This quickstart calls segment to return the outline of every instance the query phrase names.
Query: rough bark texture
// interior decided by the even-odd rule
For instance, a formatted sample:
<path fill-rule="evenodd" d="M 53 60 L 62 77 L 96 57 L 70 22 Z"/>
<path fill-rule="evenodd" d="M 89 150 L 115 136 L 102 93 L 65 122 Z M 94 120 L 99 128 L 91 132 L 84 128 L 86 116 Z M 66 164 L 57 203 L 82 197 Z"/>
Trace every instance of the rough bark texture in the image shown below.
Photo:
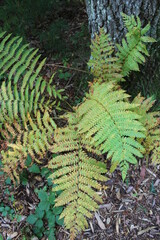
<path fill-rule="evenodd" d="M 140 73 L 132 72 L 127 82 L 128 86 L 125 85 L 126 89 L 133 95 L 138 93 L 141 91 L 143 96 L 148 96 L 155 95 L 156 98 L 159 99 L 159 109 L 160 107 L 160 53 L 160 0 L 85 0 L 88 17 L 89 29 L 91 33 L 91 37 L 94 38 L 95 31 L 97 34 L 100 27 L 104 27 L 106 32 L 110 34 L 114 43 L 121 43 L 122 39 L 125 35 L 125 30 L 120 12 L 124 12 L 128 15 L 139 15 L 144 27 L 149 21 L 151 25 L 150 35 L 157 40 L 157 44 L 149 44 L 148 49 L 151 56 L 147 59 L 146 64 L 140 67 Z"/>
<path fill-rule="evenodd" d="M 101 26 L 105 28 L 106 32 L 110 33 L 111 36 L 114 42 L 121 42 L 122 37 L 124 37 L 125 32 L 121 15 L 119 14 L 122 12 L 126 13 L 128 15 L 135 14 L 133 15 L 138 15 L 143 22 L 144 25 L 150 21 L 151 25 L 151 36 L 155 37 L 156 39 L 157 35 L 157 28 L 158 22 L 160 18 L 160 0 L 86 0 L 86 5 L 89 23 L 89 28 L 91 33 L 92 38 L 94 37 L 94 33 L 97 32 L 98 34 L 98 30 Z"/>

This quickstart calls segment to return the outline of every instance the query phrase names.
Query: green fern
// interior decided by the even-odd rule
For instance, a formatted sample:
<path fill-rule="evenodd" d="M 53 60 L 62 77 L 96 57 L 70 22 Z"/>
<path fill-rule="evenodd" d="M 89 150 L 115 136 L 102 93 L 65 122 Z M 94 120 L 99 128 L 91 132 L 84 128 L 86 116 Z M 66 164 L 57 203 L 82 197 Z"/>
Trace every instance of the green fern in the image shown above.
<path fill-rule="evenodd" d="M 95 189 L 98 190 L 101 188 L 99 181 L 106 181 L 107 178 L 102 175 L 106 172 L 105 165 L 101 162 L 96 161 L 93 156 L 101 153 L 97 150 L 90 144 L 90 139 L 86 139 L 83 135 L 79 134 L 77 130 L 77 126 L 78 116 L 72 113 L 67 116 L 69 123 L 68 127 L 57 129 L 55 132 L 55 143 L 53 146 L 51 151 L 56 154 L 59 153 L 59 155 L 55 157 L 51 160 L 49 164 L 49 168 L 53 169 L 54 173 L 50 177 L 57 186 L 52 190 L 56 191 L 63 190 L 56 200 L 56 206 L 62 206 L 67 204 L 60 217 L 63 218 L 64 216 L 64 221 L 66 228 L 70 229 L 71 233 L 71 239 L 74 239 L 78 231 L 84 230 L 88 225 L 86 217 L 91 218 L 92 216 L 91 211 L 95 211 L 98 207 L 97 201 L 102 202 L 101 197 L 96 193 Z"/>
<path fill-rule="evenodd" d="M 64 219 L 65 227 L 71 231 L 71 239 L 75 238 L 77 232 L 83 230 L 88 226 L 87 217 L 92 218 L 92 211 L 98 210 L 98 202 L 102 202 L 101 197 L 95 192 L 102 187 L 100 181 L 106 181 L 105 173 L 107 172 L 105 165 L 100 159 L 101 154 L 107 153 L 107 159 L 111 159 L 111 168 L 112 172 L 119 164 L 123 180 L 125 179 L 130 164 L 137 164 L 137 158 L 143 157 L 143 154 L 153 152 L 152 158 L 154 162 L 159 162 L 160 148 L 159 117 L 159 113 L 152 113 L 148 112 L 154 103 L 150 100 L 145 100 L 139 96 L 131 103 L 129 101 L 129 96 L 117 83 L 130 73 L 131 70 L 139 71 L 139 65 L 145 62 L 144 56 L 148 56 L 145 43 L 155 41 L 151 38 L 144 36 L 150 28 L 149 23 L 145 28 L 141 28 L 141 23 L 139 18 L 130 17 L 123 14 L 124 21 L 128 32 L 126 36 L 126 40 L 123 39 L 122 46 L 116 45 L 119 51 L 114 58 L 114 48 L 109 38 L 102 29 L 92 44 L 92 57 L 88 63 L 95 78 L 93 84 L 90 84 L 90 90 L 81 104 L 75 108 L 75 113 L 70 113 L 65 116 L 68 121 L 68 125 L 63 128 L 56 128 L 56 125 L 48 113 L 57 107 L 57 97 L 61 98 L 60 92 L 56 91 L 53 85 L 53 77 L 48 81 L 44 79 L 40 76 L 40 72 L 45 63 L 45 59 L 38 63 L 41 55 L 37 55 L 37 50 L 31 49 L 26 45 L 21 45 L 21 38 L 17 37 L 13 38 L 5 33 L 0 34 L 0 75 L 3 80 L 1 85 L 0 98 L 1 105 L 0 110 L 1 133 L 6 142 L 7 148 L 1 152 L 4 169 L 11 177 L 13 181 L 19 180 L 19 174 L 25 166 L 25 162 L 28 155 L 30 155 L 33 161 L 40 163 L 49 151 L 53 152 L 54 156 L 48 165 L 53 171 L 51 177 L 55 186 L 54 191 L 62 191 L 56 200 L 56 206 L 60 206 L 67 205 L 60 217 Z"/>
<path fill-rule="evenodd" d="M 94 76 L 94 81 L 102 82 L 106 81 L 107 82 L 111 81 L 116 82 L 123 81 L 122 75 L 120 74 L 122 70 L 121 69 L 121 64 L 118 63 L 118 58 L 112 56 L 114 51 L 114 48 L 110 38 L 108 34 L 105 34 L 104 29 L 102 28 L 99 35 L 96 34 L 95 38 L 92 42 L 91 49 L 91 57 L 88 63 L 88 66 L 91 67 L 91 71 Z"/>
<path fill-rule="evenodd" d="M 81 133 L 85 134 L 86 139 L 92 138 L 92 143 L 96 147 L 100 147 L 101 153 L 108 153 L 107 158 L 112 158 L 112 162 L 113 166 L 116 163 L 120 165 L 123 180 L 125 179 L 129 165 L 129 163 L 136 164 L 137 162 L 136 157 L 143 157 L 142 153 L 144 149 L 138 142 L 135 138 L 145 138 L 144 132 L 145 130 L 141 123 L 139 122 L 140 116 L 134 113 L 132 109 L 139 105 L 135 104 L 131 104 L 124 100 L 130 96 L 123 91 L 115 88 L 114 84 L 110 83 L 104 83 L 99 85 L 98 83 L 93 85 L 92 89 L 90 91 L 85 100 L 77 109 L 77 113 L 80 118 L 80 120 L 78 124 L 78 128 Z"/>
<path fill-rule="evenodd" d="M 28 45 L 21 45 L 22 38 L 17 37 L 11 38 L 11 34 L 7 35 L 5 33 L 1 33 L 0 38 L 1 38 L 0 47 L 0 74 L 4 79 L 1 86 L 0 99 L 1 105 L 0 112 L 0 116 L 1 128 L 3 123 L 7 122 L 12 123 L 16 119 L 17 121 L 25 123 L 26 118 L 28 112 L 36 116 L 38 110 L 43 111 L 51 109 L 54 105 L 55 109 L 59 106 L 59 100 L 58 101 L 56 99 L 62 99 L 60 92 L 62 91 L 57 91 L 53 83 L 53 77 L 48 81 L 42 78 L 39 74 L 41 70 L 45 63 L 46 59 L 42 60 L 38 65 L 39 58 L 40 60 L 40 55 L 37 55 L 37 50 L 28 47 Z M 7 78 L 4 78 L 4 72 L 7 76 Z M 52 101 L 54 97 L 56 101 Z"/>
<path fill-rule="evenodd" d="M 140 120 L 145 127 L 147 131 L 146 134 L 146 138 L 142 140 L 142 143 L 145 149 L 145 155 L 147 159 L 151 152 L 152 154 L 151 156 L 153 164 L 159 164 L 160 162 L 160 112 L 151 112 L 151 109 L 155 102 L 150 98 L 146 99 L 139 94 L 138 97 L 137 95 L 133 101 L 134 105 L 135 103 L 140 105 L 140 107 L 135 109 L 135 112 L 141 115 L 142 117 Z"/>
<path fill-rule="evenodd" d="M 141 64 L 145 62 L 145 57 L 143 56 L 149 56 L 145 43 L 155 42 L 156 41 L 152 38 L 144 35 L 149 31 L 150 27 L 150 24 L 147 24 L 143 29 L 141 26 L 141 22 L 138 16 L 135 20 L 134 15 L 130 16 L 125 15 L 124 13 L 122 14 L 125 25 L 128 31 L 126 35 L 126 41 L 124 38 L 122 41 L 122 46 L 118 45 L 117 43 L 117 47 L 119 51 L 117 54 L 118 59 L 119 57 L 119 62 L 122 66 L 122 75 L 124 76 L 128 76 L 131 70 L 132 71 L 139 71 L 139 64 Z"/>
<path fill-rule="evenodd" d="M 50 116 L 48 112 L 54 109 L 59 109 L 59 105 L 61 97 L 61 90 L 57 91 L 53 83 L 54 74 L 48 81 L 40 76 L 40 72 L 45 63 L 46 59 L 39 62 L 41 56 L 37 54 L 37 50 L 28 47 L 28 44 L 24 45 L 21 45 L 22 39 L 18 37 L 11 37 L 11 33 L 7 35 L 5 32 L 0 34 L 0 75 L 2 79 L 0 95 L 0 100 L 1 104 L 0 109 L 0 122 L 1 134 L 5 140 L 5 141 L 8 146 L 7 150 L 2 152 L 2 161 L 4 165 L 4 171 L 8 173 L 14 182 L 15 177 L 19 181 L 19 173 L 25 166 L 26 158 L 28 154 L 32 157 L 33 161 L 41 162 L 39 160 L 43 158 L 47 153 L 53 138 L 54 129 L 56 128 L 56 125 Z"/>

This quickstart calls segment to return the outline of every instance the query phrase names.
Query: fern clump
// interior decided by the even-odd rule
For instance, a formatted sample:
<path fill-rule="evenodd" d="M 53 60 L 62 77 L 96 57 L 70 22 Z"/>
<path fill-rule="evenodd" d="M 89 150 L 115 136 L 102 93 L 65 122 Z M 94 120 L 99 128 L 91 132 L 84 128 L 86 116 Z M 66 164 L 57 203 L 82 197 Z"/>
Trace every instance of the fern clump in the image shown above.
<path fill-rule="evenodd" d="M 108 34 L 105 34 L 104 29 L 102 28 L 99 35 L 96 34 L 94 40 L 92 40 L 91 51 L 91 57 L 88 63 L 88 66 L 91 67 L 91 71 L 94 76 L 94 81 L 103 82 L 110 82 L 108 81 L 118 82 L 124 80 L 123 78 L 122 80 L 121 69 L 121 65 L 118 61 L 118 58 L 113 56 L 114 52 L 114 47 Z"/>
<path fill-rule="evenodd" d="M 78 128 L 81 133 L 85 134 L 86 139 L 90 138 L 92 139 L 91 143 L 95 145 L 93 146 L 99 147 L 102 153 L 108 153 L 107 158 L 111 158 L 113 164 L 118 163 L 121 169 L 122 174 L 122 178 L 125 179 L 127 172 L 130 163 L 136 164 L 137 162 L 136 157 L 143 157 L 142 153 L 145 149 L 138 143 L 137 138 L 143 138 L 145 137 L 144 133 L 145 129 L 139 120 L 140 116 L 136 114 L 132 111 L 138 104 L 132 104 L 124 100 L 130 96 L 123 91 L 115 88 L 114 84 L 110 83 L 99 84 L 94 84 L 90 91 L 85 100 L 77 109 L 78 116 L 80 117 L 80 121 L 78 124 Z"/>
<path fill-rule="evenodd" d="M 13 38 L 5 33 L 0 34 L 0 75 L 3 80 L 1 85 L 0 98 L 0 122 L 1 134 L 6 143 L 6 147 L 1 153 L 4 166 L 4 171 L 10 175 L 13 181 L 19 181 L 19 174 L 25 166 L 25 161 L 29 154 L 34 162 L 40 163 L 46 156 L 48 152 L 53 152 L 53 158 L 49 161 L 48 166 L 53 172 L 51 177 L 55 186 L 54 191 L 62 191 L 56 200 L 56 206 L 67 205 L 60 216 L 64 219 L 64 223 L 67 229 L 71 230 L 71 239 L 75 239 L 77 232 L 83 230 L 88 226 L 87 219 L 92 217 L 92 213 L 98 209 L 98 203 L 103 201 L 96 191 L 102 188 L 101 182 L 106 181 L 106 167 L 104 163 L 101 159 L 101 155 L 105 154 L 111 163 L 111 172 L 119 165 L 122 175 L 122 179 L 125 180 L 129 168 L 129 164 L 136 164 L 138 158 L 142 158 L 144 154 L 147 156 L 152 153 L 152 163 L 160 163 L 160 121 L 158 112 L 150 112 L 154 102 L 150 99 L 145 99 L 139 95 L 131 102 L 128 94 L 118 85 L 132 70 L 139 71 L 139 64 L 145 63 L 145 56 L 149 56 L 145 44 L 155 40 L 145 35 L 151 26 L 149 24 L 143 29 L 139 18 L 130 17 L 123 14 L 124 22 L 128 32 L 125 39 L 122 40 L 122 46 L 117 45 L 117 53 L 108 35 L 102 29 L 99 36 L 97 35 L 91 46 L 92 56 L 88 64 L 91 68 L 94 80 L 90 85 L 89 93 L 85 97 L 82 102 L 74 109 L 74 113 L 69 113 L 64 116 L 68 123 L 63 127 L 57 127 L 52 117 L 54 110 L 59 108 L 59 104 L 61 97 L 60 91 L 56 91 L 56 87 L 53 84 L 53 78 L 46 80 L 39 74 L 46 60 L 40 61 L 40 55 L 37 55 L 37 50 L 28 47 L 28 45 L 21 45 L 21 38 L 17 37 Z"/>
<path fill-rule="evenodd" d="M 122 66 L 122 75 L 124 76 L 128 76 L 131 70 L 132 71 L 139 71 L 139 64 L 145 63 L 145 56 L 149 56 L 145 43 L 155 42 L 156 41 L 152 38 L 144 35 L 148 32 L 150 28 L 150 24 L 147 24 L 143 29 L 139 17 L 135 18 L 134 16 L 127 16 L 126 14 L 122 14 L 125 25 L 127 29 L 126 40 L 124 38 L 122 41 L 122 45 L 121 47 L 118 43 L 117 46 L 118 50 L 117 55 L 118 59 L 119 57 L 119 62 Z"/>
<path fill-rule="evenodd" d="M 45 63 L 46 59 L 44 59 L 38 63 L 41 55 L 37 55 L 37 49 L 29 48 L 28 44 L 24 45 L 21 45 L 22 39 L 18 37 L 11 38 L 11 34 L 5 34 L 5 32 L 0 35 L 1 42 L 0 43 L 0 75 L 2 79 L 5 78 L 1 85 L 0 98 L 1 105 L 0 112 L 0 119 L 1 125 L 6 122 L 12 123 L 16 119 L 17 121 L 25 123 L 26 118 L 28 112 L 36 117 L 38 109 L 43 112 L 52 108 L 53 107 L 59 107 L 59 100 L 62 98 L 60 92 L 62 91 L 56 91 L 55 87 L 53 84 L 53 77 L 48 81 L 40 76 L 40 72 Z M 55 99 L 53 102 L 53 97 Z"/>
<path fill-rule="evenodd" d="M 29 113 L 25 124 L 26 128 L 25 129 L 16 121 L 10 126 L 7 122 L 5 125 L 5 129 L 2 133 L 5 138 L 5 142 L 8 148 L 7 147 L 6 151 L 1 152 L 2 158 L 2 162 L 4 166 L 3 170 L 10 175 L 11 179 L 15 182 L 15 178 L 19 182 L 19 175 L 22 170 L 26 168 L 25 163 L 28 155 L 30 155 L 33 161 L 34 162 L 41 163 L 41 159 L 45 157 L 49 148 L 50 148 L 53 141 L 53 136 L 54 130 L 56 126 L 53 120 L 49 116 L 48 112 L 45 112 L 42 119 L 41 118 L 40 112 L 38 112 L 36 121 L 33 121 Z"/>
<path fill-rule="evenodd" d="M 84 230 L 88 225 L 86 218 L 87 217 L 91 219 L 92 215 L 91 211 L 95 211 L 99 208 L 97 202 L 102 202 L 101 198 L 96 192 L 96 190 L 100 190 L 101 188 L 99 181 L 106 181 L 107 178 L 103 175 L 106 171 L 105 164 L 97 161 L 94 155 L 99 155 L 100 151 L 96 149 L 91 143 L 90 138 L 86 139 L 84 135 L 79 133 L 77 130 L 77 124 L 79 117 L 74 113 L 72 113 L 67 116 L 68 120 L 68 126 L 64 128 L 60 128 L 55 131 L 55 137 L 54 135 L 55 143 L 51 150 L 54 153 L 58 154 L 58 156 L 53 157 L 49 164 L 49 168 L 53 169 L 54 173 L 52 175 L 53 181 L 57 186 L 52 190 L 56 191 L 63 190 L 56 200 L 56 206 L 62 206 L 67 204 L 60 217 L 63 218 L 64 216 L 64 221 L 66 228 L 70 229 L 71 233 L 71 239 L 74 239 L 78 231 Z"/>
<path fill-rule="evenodd" d="M 13 181 L 16 179 L 19 180 L 19 174 L 24 167 L 25 169 L 25 162 L 28 154 L 30 155 L 33 161 L 39 162 L 47 153 L 53 138 L 53 134 L 56 127 L 55 123 L 50 115 L 51 110 L 60 109 L 60 100 L 62 99 L 61 92 L 64 90 L 56 90 L 53 80 L 54 75 L 48 80 L 43 78 L 40 74 L 40 72 L 45 63 L 46 59 L 40 60 L 41 55 L 37 54 L 38 50 L 29 47 L 28 44 L 23 45 L 21 37 L 11 37 L 11 34 L 7 34 L 4 32 L 0 34 L 0 75 L 2 82 L 0 92 L 0 124 L 1 134 L 8 147 L 2 152 L 2 160 L 4 167 L 4 171 L 9 174 Z"/>
<path fill-rule="evenodd" d="M 151 109 L 155 102 L 150 98 L 146 99 L 139 94 L 139 95 L 134 98 L 133 103 L 140 104 L 140 107 L 135 109 L 135 112 L 142 116 L 142 117 L 140 120 L 145 127 L 146 131 L 146 138 L 142 140 L 143 145 L 145 149 L 145 154 L 146 158 L 148 158 L 150 153 L 152 153 L 151 156 L 151 157 L 153 164 L 159 164 L 160 162 L 160 112 L 151 112 Z"/>
<path fill-rule="evenodd" d="M 125 23 L 129 33 L 126 35 L 127 41 L 123 40 L 122 47 L 117 46 L 119 51 L 114 58 L 114 48 L 108 35 L 101 29 L 99 37 L 97 34 L 91 46 L 91 58 L 88 64 L 94 77 L 93 84 L 90 84 L 90 90 L 80 105 L 76 107 L 75 114 L 68 114 L 68 126 L 64 128 L 57 128 L 54 138 L 55 143 L 51 151 L 56 154 L 48 166 L 56 171 L 52 174 L 53 182 L 56 186 L 55 191 L 62 191 L 61 195 L 56 199 L 56 206 L 66 205 L 65 209 L 61 215 L 64 219 L 65 227 L 71 230 L 71 238 L 74 239 L 77 231 L 84 230 L 87 226 L 86 217 L 91 217 L 90 211 L 95 211 L 97 208 L 93 188 L 97 189 L 100 187 L 96 180 L 102 181 L 106 179 L 100 175 L 106 172 L 100 168 L 96 169 L 98 163 L 94 164 L 95 160 L 88 155 L 88 151 L 95 154 L 95 150 L 103 154 L 107 154 L 107 159 L 111 161 L 111 172 L 119 165 L 122 173 L 122 179 L 125 180 L 130 163 L 137 164 L 137 158 L 142 158 L 145 151 L 146 144 L 148 137 L 151 133 L 145 123 L 146 117 L 150 119 L 151 115 L 147 115 L 147 110 L 144 118 L 143 113 L 143 107 L 140 101 L 129 102 L 129 96 L 117 83 L 124 80 L 124 77 L 129 74 L 131 70 L 139 70 L 138 64 L 144 63 L 144 55 L 148 55 L 144 42 L 153 42 L 153 39 L 144 36 L 149 29 L 149 25 L 142 29 L 139 17 L 136 22 L 134 17 L 128 17 L 124 15 Z M 151 134 L 156 135 L 157 131 Z M 155 125 L 155 120 L 151 128 Z"/>

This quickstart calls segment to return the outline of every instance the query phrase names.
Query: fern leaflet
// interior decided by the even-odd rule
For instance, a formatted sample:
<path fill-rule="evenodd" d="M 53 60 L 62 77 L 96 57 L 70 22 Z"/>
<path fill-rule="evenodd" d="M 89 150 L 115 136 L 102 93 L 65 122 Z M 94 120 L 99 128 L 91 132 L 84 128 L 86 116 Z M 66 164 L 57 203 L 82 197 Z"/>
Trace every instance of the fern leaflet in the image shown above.
<path fill-rule="evenodd" d="M 50 148 L 53 141 L 53 135 L 56 125 L 47 112 L 45 112 L 41 120 L 40 112 L 38 112 L 36 121 L 33 121 L 29 113 L 26 120 L 26 129 L 24 130 L 20 124 L 16 121 L 11 125 L 7 123 L 5 125 L 6 129 L 2 131 L 2 133 L 6 139 L 6 143 L 8 147 L 5 151 L 1 152 L 2 158 L 2 162 L 4 165 L 4 171 L 9 174 L 9 175 L 14 182 L 16 178 L 19 182 L 19 174 L 22 169 L 26 167 L 25 162 L 28 154 L 30 155 L 33 161 L 40 163 L 42 159 L 46 156 L 47 152 Z"/>
<path fill-rule="evenodd" d="M 28 112 L 36 117 L 37 111 L 41 110 L 43 112 L 52 108 L 53 106 L 59 108 L 59 101 L 62 99 L 60 90 L 58 92 L 53 84 L 53 77 L 48 81 L 42 78 L 39 74 L 41 70 L 45 63 L 46 59 L 42 60 L 38 65 L 38 62 L 41 56 L 37 54 L 37 50 L 28 47 L 28 45 L 21 45 L 22 39 L 18 37 L 11 38 L 11 34 L 6 35 L 4 32 L 0 36 L 0 76 L 7 75 L 7 78 L 2 82 L 0 94 L 0 100 L 1 104 L 0 113 L 0 119 L 1 125 L 6 122 L 11 123 L 16 119 L 17 121 L 25 123 L 26 118 Z M 56 98 L 54 102 L 52 98 Z"/>
<path fill-rule="evenodd" d="M 130 71 L 139 71 L 139 64 L 141 64 L 145 62 L 145 57 L 143 56 L 149 56 L 145 43 L 155 42 L 156 41 L 152 38 L 144 35 L 148 32 L 150 28 L 150 24 L 146 25 L 143 29 L 141 26 L 141 22 L 138 16 L 137 18 L 137 22 L 133 15 L 132 16 L 128 16 L 123 13 L 124 14 L 122 14 L 125 25 L 128 31 L 126 35 L 126 41 L 124 38 L 122 41 L 122 46 L 118 45 L 117 43 L 117 47 L 119 51 L 116 56 L 119 58 L 119 63 L 122 64 L 122 75 L 125 76 L 129 75 Z"/>
<path fill-rule="evenodd" d="M 146 137 L 143 141 L 142 139 L 142 143 L 145 148 L 145 154 L 147 158 L 152 151 L 151 159 L 152 157 L 152 162 L 156 164 L 160 163 L 160 112 L 152 112 L 150 111 L 155 101 L 154 101 L 150 98 L 146 99 L 139 94 L 133 101 L 133 103 L 140 104 L 140 107 L 135 109 L 135 112 L 141 115 L 142 117 L 140 120 L 145 127 L 147 131 L 146 133 Z"/>
<path fill-rule="evenodd" d="M 123 180 L 125 179 L 129 165 L 129 163 L 136 164 L 137 162 L 136 157 L 143 157 L 142 153 L 144 149 L 138 142 L 135 138 L 143 138 L 145 137 L 144 133 L 145 129 L 139 121 L 140 116 L 136 114 L 131 110 L 137 106 L 137 105 L 125 101 L 125 99 L 129 97 L 124 91 L 119 89 L 115 89 L 114 84 L 110 83 L 104 83 L 99 85 L 98 83 L 93 85 L 93 86 L 86 98 L 86 99 L 77 109 L 78 116 L 81 118 L 78 124 L 78 128 L 81 133 L 85 134 L 86 139 L 92 138 L 92 142 L 96 147 L 100 147 L 101 153 L 108 153 L 107 157 L 112 159 L 112 164 L 118 163 L 122 172 L 122 176 Z"/>
<path fill-rule="evenodd" d="M 110 81 L 117 82 L 125 80 L 122 78 L 121 71 L 121 64 L 118 63 L 118 58 L 112 56 L 114 51 L 114 49 L 113 44 L 112 44 L 108 34 L 105 34 L 103 27 L 101 30 L 100 28 L 100 35 L 96 35 L 95 39 L 92 41 L 91 50 L 91 57 L 88 63 L 89 67 L 91 67 L 91 71 L 94 75 L 95 81 L 102 82 L 106 81 L 108 82 Z"/>
<path fill-rule="evenodd" d="M 67 205 L 60 217 L 63 218 L 64 216 L 64 221 L 66 228 L 70 229 L 71 233 L 71 240 L 76 236 L 77 231 L 84 230 L 88 225 L 86 218 L 87 217 L 91 218 L 92 216 L 91 211 L 95 211 L 98 207 L 97 201 L 100 202 L 102 201 L 94 189 L 100 189 L 101 187 L 99 181 L 105 181 L 106 177 L 102 175 L 106 172 L 105 165 L 103 163 L 96 161 L 92 155 L 101 153 L 97 150 L 90 144 L 90 139 L 85 139 L 84 136 L 78 133 L 76 124 L 78 119 L 76 115 L 72 113 L 68 115 L 69 126 L 64 128 L 60 128 L 55 131 L 55 143 L 53 146 L 51 151 L 56 154 L 59 153 L 59 155 L 55 157 L 51 160 L 48 167 L 54 169 L 54 173 L 49 177 L 53 177 L 53 181 L 57 186 L 52 190 L 56 191 L 63 190 L 56 200 L 56 206 L 60 206 Z"/>

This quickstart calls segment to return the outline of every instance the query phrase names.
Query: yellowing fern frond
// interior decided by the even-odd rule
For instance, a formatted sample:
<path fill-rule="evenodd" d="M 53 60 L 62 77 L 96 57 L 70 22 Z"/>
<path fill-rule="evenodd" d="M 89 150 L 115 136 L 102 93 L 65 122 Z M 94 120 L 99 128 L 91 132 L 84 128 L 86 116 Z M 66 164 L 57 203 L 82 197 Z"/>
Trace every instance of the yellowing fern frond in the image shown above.
<path fill-rule="evenodd" d="M 86 217 L 91 218 L 92 216 L 91 212 L 96 210 L 98 206 L 97 202 L 101 202 L 102 200 L 100 196 L 96 193 L 95 189 L 98 190 L 101 188 L 99 181 L 105 181 L 106 177 L 102 175 L 106 172 L 105 165 L 104 164 L 95 160 L 93 156 L 100 153 L 100 151 L 95 149 L 90 143 L 90 139 L 85 139 L 83 135 L 79 134 L 77 130 L 77 123 L 78 119 L 76 115 L 72 113 L 68 115 L 69 126 L 62 128 L 56 130 L 54 138 L 56 143 L 53 146 L 51 151 L 54 153 L 59 153 L 59 155 L 53 158 L 49 163 L 49 168 L 53 169 L 54 173 L 50 176 L 53 180 L 53 183 L 57 185 L 53 190 L 56 191 L 63 190 L 56 200 L 56 206 L 60 206 L 67 205 L 63 211 L 60 217 L 63 218 L 64 216 L 64 222 L 67 229 L 70 229 L 71 233 L 71 239 L 74 239 L 78 231 L 84 230 L 88 225 Z M 87 153 L 89 149 L 90 153 Z"/>
<path fill-rule="evenodd" d="M 138 16 L 135 20 L 135 18 L 132 14 L 132 16 L 128 16 L 124 13 L 122 14 L 125 25 L 128 31 L 126 35 L 126 41 L 124 38 L 122 41 L 122 46 L 118 45 L 117 43 L 117 47 L 119 51 L 117 54 L 118 59 L 119 57 L 119 62 L 122 66 L 122 75 L 125 76 L 129 75 L 130 71 L 139 71 L 139 64 L 141 64 L 145 62 L 145 56 L 149 56 L 145 43 L 153 42 L 157 42 L 152 38 L 144 35 L 149 31 L 150 27 L 150 24 L 146 25 L 143 29 L 141 26 L 141 22 Z"/>
<path fill-rule="evenodd" d="M 1 151 L 2 159 L 2 163 L 4 164 L 3 171 L 6 172 L 13 182 L 14 182 L 14 184 L 16 179 L 19 183 L 19 175 L 21 171 L 21 170 L 25 168 L 25 161 L 27 158 L 26 150 L 23 146 L 19 145 L 14 145 L 13 150 L 3 151 Z M 11 148 L 12 150 L 12 145 Z"/>
<path fill-rule="evenodd" d="M 114 48 L 110 38 L 108 34 L 105 34 L 104 29 L 102 28 L 99 35 L 96 34 L 95 38 L 92 42 L 91 49 L 91 57 L 88 63 L 89 67 L 91 67 L 91 71 L 94 75 L 95 81 L 102 82 L 107 82 L 111 81 L 116 82 L 123 81 L 123 79 L 121 73 L 121 66 L 118 62 L 118 58 L 113 56 Z"/>
<path fill-rule="evenodd" d="M 137 162 L 136 157 L 143 157 L 142 153 L 144 149 L 138 142 L 136 139 L 145 137 L 144 133 L 145 129 L 139 120 L 140 116 L 132 111 L 132 109 L 138 106 L 135 104 L 131 104 L 124 99 L 130 97 L 124 91 L 119 89 L 117 91 L 113 83 L 106 83 L 100 84 L 96 83 L 98 84 L 94 84 L 90 92 L 86 97 L 86 99 L 77 109 L 77 113 L 80 118 L 78 125 L 79 132 L 85 135 L 86 139 L 92 139 L 92 144 L 97 147 L 99 147 L 102 153 L 108 153 L 107 158 L 111 158 L 113 164 L 118 163 L 120 167 L 122 174 L 122 178 L 125 179 L 129 165 L 129 163 L 136 164 Z"/>
<path fill-rule="evenodd" d="M 4 171 L 8 173 L 13 181 L 15 177 L 18 181 L 19 177 L 19 172 L 25 167 L 25 163 L 27 155 L 30 155 L 33 161 L 40 163 L 41 159 L 43 159 L 46 155 L 51 146 L 53 140 L 53 136 L 54 130 L 56 126 L 53 120 L 52 120 L 49 115 L 46 111 L 41 119 L 40 111 L 38 112 L 36 121 L 33 121 L 29 113 L 26 122 L 26 129 L 24 130 L 18 122 L 15 122 L 11 125 L 7 123 L 5 125 L 6 129 L 1 132 L 5 137 L 7 141 L 6 141 L 8 148 L 7 150 L 1 153 L 2 157 L 2 162 L 4 165 Z"/>
<path fill-rule="evenodd" d="M 146 133 L 146 137 L 142 142 L 146 152 L 146 156 L 147 158 L 152 151 L 151 159 L 152 157 L 152 162 L 156 164 L 160 163 L 160 112 L 152 112 L 150 111 L 155 102 L 150 98 L 146 99 L 139 94 L 133 101 L 133 103 L 140 104 L 140 107 L 135 109 L 135 112 L 141 115 L 142 117 L 140 120 L 145 127 L 147 131 Z"/>

